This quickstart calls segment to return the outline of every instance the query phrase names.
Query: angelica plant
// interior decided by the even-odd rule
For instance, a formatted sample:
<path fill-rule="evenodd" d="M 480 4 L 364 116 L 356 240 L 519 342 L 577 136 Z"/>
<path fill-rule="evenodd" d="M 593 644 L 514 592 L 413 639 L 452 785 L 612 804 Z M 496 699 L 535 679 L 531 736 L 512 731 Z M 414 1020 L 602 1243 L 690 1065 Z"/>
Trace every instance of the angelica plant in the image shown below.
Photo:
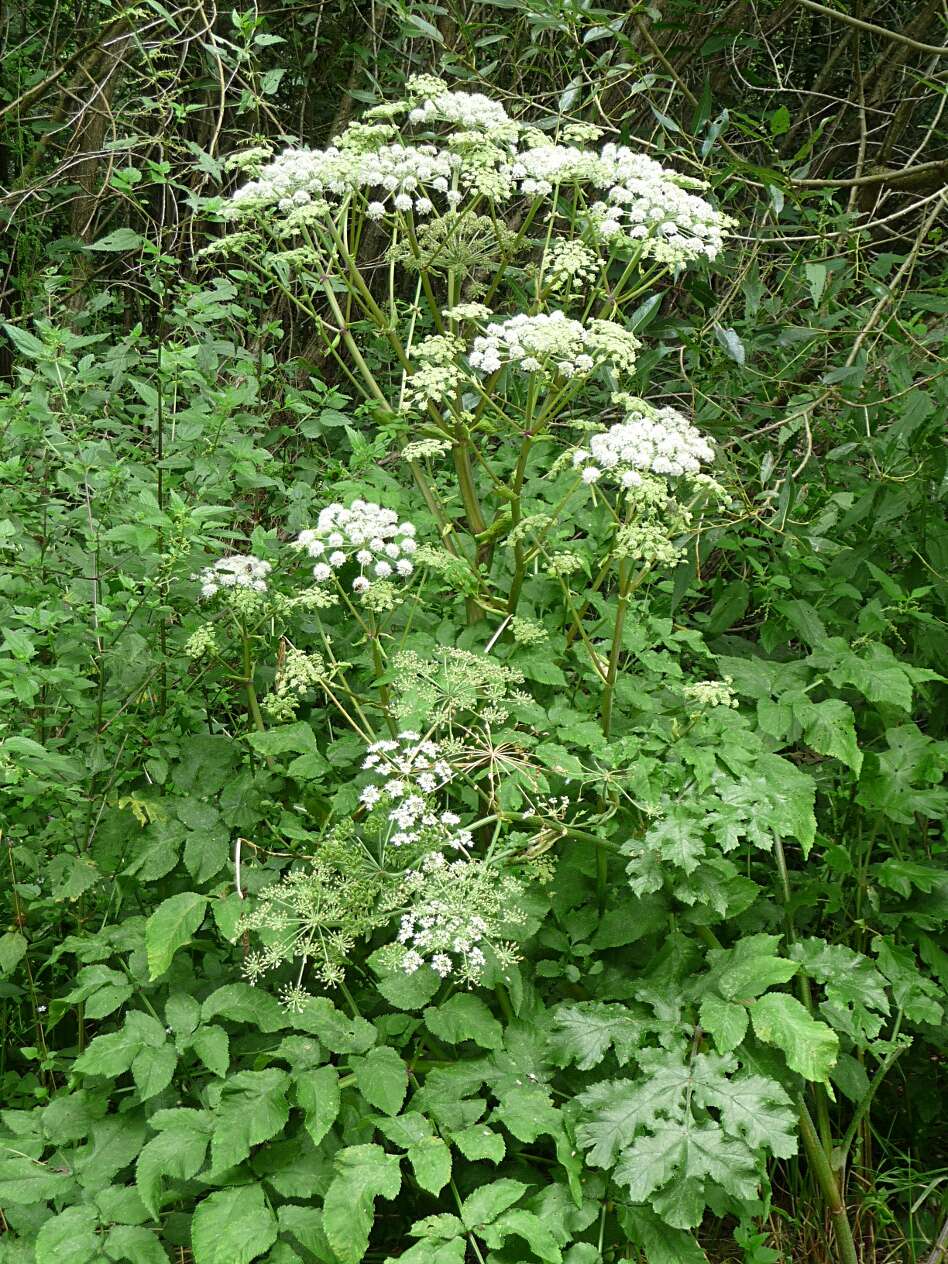
<path fill-rule="evenodd" d="M 415 75 L 403 99 L 370 109 L 322 150 L 299 148 L 246 160 L 252 176 L 222 206 L 227 251 L 303 312 L 378 435 L 381 468 L 314 506 L 280 577 L 285 631 L 266 704 L 274 728 L 260 726 L 251 743 L 272 761 L 296 753 L 284 775 L 304 779 L 334 760 L 349 772 L 331 794 L 300 793 L 285 864 L 263 874 L 233 933 L 251 940 L 243 973 L 257 987 L 272 979 L 288 1012 L 317 1024 L 325 993 L 339 992 L 358 1025 L 370 971 L 382 996 L 408 1013 L 425 1008 L 431 1046 L 469 1038 L 505 1052 L 484 1075 L 499 1098 L 496 1113 L 522 1141 L 548 1135 L 574 1192 L 583 1165 L 602 1171 L 631 1217 L 652 1217 L 687 1255 L 705 1208 L 744 1216 L 760 1193 L 765 1155 L 793 1152 L 789 1095 L 807 1085 L 825 1134 L 828 1079 L 842 1039 L 862 1039 L 781 988 L 799 969 L 774 936 L 753 929 L 776 924 L 761 904 L 742 930 L 730 930 L 762 890 L 729 856 L 740 847 L 754 873 L 759 852 L 813 844 L 813 783 L 749 730 L 730 677 L 712 679 L 702 637 L 652 613 L 652 594 L 673 591 L 671 576 L 702 560 L 702 536 L 726 525 L 734 497 L 722 448 L 681 401 L 640 399 L 640 368 L 649 351 L 632 315 L 686 268 L 714 263 L 734 222 L 705 197 L 703 185 L 587 127 L 566 125 L 552 138 L 516 108 Z M 206 595 L 261 601 L 277 575 L 227 558 L 200 576 Z M 538 1021 L 536 1090 L 522 1088 L 513 1030 L 554 999 L 548 981 L 565 977 L 576 996 Z M 609 1080 L 569 1080 L 562 1115 L 541 1086 L 574 1063 L 584 1074 L 609 1057 Z M 464 1112 L 443 1111 L 435 1077 L 413 1099 L 451 1135 Z M 785 1058 L 779 1076 L 759 1072 L 761 1044 Z M 508 1029 L 498 1036 L 479 993 L 495 998 Z M 595 960 L 600 944 L 622 950 L 621 964 Z M 215 654 L 210 634 L 197 635 L 194 654 Z M 566 965 L 543 956 L 548 947 L 569 948 Z"/>

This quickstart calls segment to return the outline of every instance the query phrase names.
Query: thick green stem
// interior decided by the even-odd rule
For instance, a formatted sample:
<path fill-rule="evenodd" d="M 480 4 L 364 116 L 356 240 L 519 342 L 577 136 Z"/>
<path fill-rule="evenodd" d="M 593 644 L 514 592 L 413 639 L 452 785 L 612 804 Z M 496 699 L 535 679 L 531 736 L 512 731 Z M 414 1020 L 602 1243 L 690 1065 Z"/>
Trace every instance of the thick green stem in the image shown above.
<path fill-rule="evenodd" d="M 265 726 L 253 682 L 253 666 L 251 657 L 250 640 L 245 628 L 241 625 L 242 656 L 243 678 L 249 713 L 253 726 L 259 732 L 265 732 Z"/>
<path fill-rule="evenodd" d="M 840 1264 L 859 1264 L 851 1228 L 838 1184 L 829 1159 L 821 1143 L 805 1103 L 801 1097 L 798 1101 L 798 1111 L 802 1141 L 807 1158 L 820 1189 L 833 1224 L 836 1239 L 837 1255 Z"/>
<path fill-rule="evenodd" d="M 627 563 L 624 559 L 619 562 L 619 594 L 610 655 L 602 697 L 601 712 L 601 720 L 603 733 L 606 738 L 610 737 L 612 724 L 614 695 L 622 644 L 622 636 L 630 592 L 627 573 Z"/>

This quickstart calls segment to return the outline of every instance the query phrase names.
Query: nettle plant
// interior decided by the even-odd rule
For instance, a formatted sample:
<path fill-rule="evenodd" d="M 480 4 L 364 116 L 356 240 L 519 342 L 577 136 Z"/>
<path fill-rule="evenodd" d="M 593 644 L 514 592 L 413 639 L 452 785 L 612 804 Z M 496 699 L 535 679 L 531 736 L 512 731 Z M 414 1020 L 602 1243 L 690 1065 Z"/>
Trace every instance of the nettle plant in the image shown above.
<path fill-rule="evenodd" d="M 684 408 L 636 397 L 637 326 L 683 269 L 716 259 L 730 224 L 691 180 L 575 124 L 550 136 L 491 101 L 424 76 L 409 80 L 407 100 L 371 109 L 324 150 L 240 156 L 253 177 L 221 209 L 227 230 L 209 255 L 251 271 L 308 314 L 382 444 L 383 460 L 357 481 L 339 481 L 311 525 L 284 546 L 261 531 L 252 552 L 212 560 L 193 576 L 201 619 L 187 629 L 194 674 L 246 711 L 250 772 L 202 746 L 188 784 L 220 793 L 236 830 L 233 882 L 185 851 L 192 887 L 163 901 L 143 928 L 149 977 L 174 983 L 164 1016 L 131 1012 L 119 1032 L 96 1036 L 74 1066 L 80 1076 L 132 1074 L 146 1108 L 136 1180 L 145 1218 L 174 1217 L 200 1191 L 189 1238 L 197 1264 L 258 1258 L 356 1264 L 366 1256 L 428 1264 L 595 1264 L 643 1251 L 652 1264 L 705 1258 L 693 1235 L 708 1213 L 747 1229 L 769 1207 L 768 1160 L 793 1156 L 800 1134 L 847 1262 L 856 1258 L 840 1190 L 849 1152 L 874 1089 L 903 1046 L 904 1018 L 931 1021 L 938 1004 L 897 954 L 865 955 L 794 931 L 791 872 L 815 842 L 815 782 L 745 716 L 700 635 L 667 614 L 671 575 L 707 525 L 730 516 L 729 469 Z M 234 955 L 204 983 L 182 964 L 209 908 Z M 219 1079 L 164 1098 L 178 1057 L 191 1050 Z M 44 1243 L 106 1221 L 81 1203 L 43 1224 Z M 850 1129 L 832 1151 L 828 1104 L 837 1089 L 855 1103 Z M 836 756 L 839 744 L 814 704 L 812 748 Z M 251 1068 L 227 1074 L 237 1048 Z M 258 1028 L 240 1038 L 221 1023 Z"/>

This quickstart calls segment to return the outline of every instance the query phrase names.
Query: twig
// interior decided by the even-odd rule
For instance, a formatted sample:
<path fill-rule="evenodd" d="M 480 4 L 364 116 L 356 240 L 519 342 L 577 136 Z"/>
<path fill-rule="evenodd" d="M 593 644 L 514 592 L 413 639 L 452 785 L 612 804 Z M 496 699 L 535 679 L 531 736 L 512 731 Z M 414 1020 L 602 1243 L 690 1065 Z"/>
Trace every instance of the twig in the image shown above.
<path fill-rule="evenodd" d="M 943 173 L 948 177 L 948 159 L 941 159 L 902 168 L 886 169 L 862 176 L 838 179 L 824 178 L 790 178 L 790 182 L 794 187 L 819 188 L 868 186 L 881 183 L 897 184 L 909 181 L 914 182 L 918 177 L 930 174 Z"/>
<path fill-rule="evenodd" d="M 796 0 L 800 5 L 811 10 L 836 19 L 859 29 L 864 30 L 923 52 L 933 53 L 942 56 L 948 56 L 948 47 L 937 46 L 917 41 L 910 37 L 873 23 L 867 22 L 848 13 L 829 8 L 811 0 Z"/>

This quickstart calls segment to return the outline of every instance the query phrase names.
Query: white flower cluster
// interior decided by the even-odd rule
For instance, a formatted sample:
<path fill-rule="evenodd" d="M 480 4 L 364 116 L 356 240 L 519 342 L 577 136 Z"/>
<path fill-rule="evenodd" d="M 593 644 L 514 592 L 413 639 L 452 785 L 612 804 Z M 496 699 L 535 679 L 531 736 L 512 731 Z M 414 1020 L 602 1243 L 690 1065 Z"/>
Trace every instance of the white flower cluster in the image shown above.
<path fill-rule="evenodd" d="M 212 597 L 222 590 L 245 589 L 261 594 L 267 592 L 267 578 L 272 568 L 269 562 L 251 555 L 234 555 L 220 559 L 211 566 L 204 568 L 197 577 L 201 585 L 201 597 L 207 599 Z"/>
<path fill-rule="evenodd" d="M 408 113 L 408 122 L 416 125 L 434 122 L 442 122 L 457 126 L 466 131 L 483 131 L 488 133 L 503 129 L 508 131 L 511 121 L 502 105 L 479 93 L 456 92 L 444 90 L 444 85 L 441 86 Z M 414 86 L 409 82 L 409 90 Z"/>
<path fill-rule="evenodd" d="M 424 408 L 430 403 L 442 403 L 458 388 L 462 377 L 461 368 L 458 362 L 464 350 L 464 341 L 453 335 L 432 335 L 422 340 L 412 351 L 413 357 L 419 364 L 408 380 L 404 403 L 407 408 Z"/>
<path fill-rule="evenodd" d="M 260 171 L 257 178 L 236 191 L 225 208 L 225 214 L 235 218 L 259 208 L 274 206 L 284 212 L 326 199 L 338 200 L 363 189 L 373 194 L 368 209 L 369 215 L 378 219 L 389 210 L 386 199 L 391 198 L 394 209 L 428 214 L 434 206 L 427 192 L 435 191 L 445 195 L 449 203 L 460 198 L 451 194 L 452 175 L 461 164 L 460 157 L 431 145 L 410 145 L 390 142 L 371 152 L 356 152 L 333 145 L 324 150 L 288 149 Z"/>
<path fill-rule="evenodd" d="M 607 199 L 591 207 L 601 237 L 642 243 L 644 252 L 661 262 L 684 263 L 704 256 L 713 261 L 722 248 L 725 234 L 735 221 L 719 212 L 692 190 L 704 188 L 703 182 L 670 172 L 653 159 L 622 146 L 607 144 L 601 152 L 601 161 L 612 169 Z"/>
<path fill-rule="evenodd" d="M 519 903 L 523 888 L 517 880 L 480 861 L 460 859 L 449 861 L 438 851 L 425 856 L 418 868 L 405 874 L 402 891 L 410 902 L 408 911 L 402 916 L 396 947 L 401 947 L 400 968 L 410 975 L 428 963 L 442 978 L 452 974 L 460 983 L 477 984 L 487 964 L 486 949 L 503 969 L 519 957 L 515 947 L 499 938 L 505 925 L 523 924 L 525 916 Z"/>
<path fill-rule="evenodd" d="M 395 210 L 428 216 L 436 206 L 456 208 L 470 192 L 497 203 L 516 197 L 549 198 L 561 187 L 584 186 L 592 191 L 590 214 L 593 231 L 599 239 L 640 246 L 642 253 L 667 263 L 683 263 L 702 257 L 715 259 L 734 220 L 713 208 L 698 192 L 703 183 L 664 168 L 658 161 L 623 146 L 607 144 L 599 151 L 582 146 L 596 139 L 597 128 L 564 127 L 567 144 L 550 143 L 540 132 L 511 120 L 503 106 L 481 94 L 452 91 L 434 76 L 416 76 L 408 83 L 408 100 L 367 111 L 366 119 L 386 122 L 354 122 L 324 151 L 292 147 L 262 167 L 224 206 L 224 215 L 235 219 L 269 207 L 284 213 L 286 229 L 329 210 L 330 205 L 357 193 L 365 196 L 369 217 L 379 219 Z M 437 143 L 416 143 L 414 135 L 400 136 L 395 120 L 405 127 L 443 125 Z"/>
<path fill-rule="evenodd" d="M 436 742 L 422 739 L 419 733 L 407 730 L 398 734 L 397 739 L 384 739 L 369 746 L 362 768 L 371 772 L 374 780 L 360 792 L 360 801 L 370 812 L 379 809 L 385 812 L 389 830 L 387 841 L 398 848 L 424 841 L 436 847 L 449 846 L 466 851 L 472 843 L 470 832 L 457 829 L 461 819 L 453 812 L 440 810 L 431 798 L 453 779 L 453 772 Z"/>
<path fill-rule="evenodd" d="M 376 580 L 407 579 L 415 569 L 410 556 L 416 551 L 416 529 L 412 523 L 399 520 L 396 512 L 357 498 L 347 507 L 335 502 L 321 510 L 316 528 L 302 531 L 295 543 L 314 560 L 313 577 L 319 584 L 328 581 L 344 566 L 351 562 L 358 564 L 360 573 L 351 581 L 351 589 L 358 595 L 366 594 Z"/>
<path fill-rule="evenodd" d="M 683 685 L 682 694 L 688 700 L 702 707 L 711 707 L 722 706 L 732 708 L 737 708 L 739 704 L 732 687 L 733 683 L 732 677 L 726 677 L 721 681 L 706 680 Z"/>
<path fill-rule="evenodd" d="M 406 949 L 401 964 L 405 974 L 413 974 L 427 962 L 443 979 L 455 969 L 454 956 L 458 957 L 462 973 L 474 979 L 478 978 L 487 964 L 482 944 L 489 929 L 487 921 L 476 913 L 466 913 L 443 900 L 433 899 L 417 910 L 407 913 L 401 919 L 398 940 Z M 424 857 L 421 868 L 426 875 L 440 869 L 447 877 L 453 868 L 464 869 L 467 863 L 461 859 L 450 864 L 439 851 Z"/>
<path fill-rule="evenodd" d="M 573 453 L 572 462 L 586 484 L 593 484 L 606 474 L 623 488 L 635 487 L 641 483 L 643 473 L 674 476 L 699 473 L 701 464 L 713 461 L 714 452 L 710 444 L 684 416 L 671 407 L 653 408 L 643 403 L 628 414 L 625 420 L 591 436 L 588 448 L 579 448 Z"/>
<path fill-rule="evenodd" d="M 570 377 L 589 373 L 598 365 L 608 362 L 618 372 L 628 372 L 633 367 L 639 342 L 632 333 L 612 321 L 594 320 L 587 325 L 566 317 L 561 310 L 531 316 L 520 314 L 488 325 L 484 334 L 475 338 L 467 359 L 473 368 L 490 375 L 510 363 L 525 372 L 541 372 L 548 376 Z"/>
<path fill-rule="evenodd" d="M 510 173 L 521 193 L 533 197 L 550 195 L 561 184 L 574 185 L 587 184 L 600 187 L 606 186 L 609 171 L 596 152 L 569 145 L 542 143 L 521 151 L 511 164 Z"/>
<path fill-rule="evenodd" d="M 581 242 L 567 238 L 558 238 L 552 242 L 546 256 L 544 270 L 546 283 L 552 291 L 566 290 L 573 286 L 581 286 L 591 284 L 597 280 L 600 264 L 599 257 L 592 249 Z"/>

